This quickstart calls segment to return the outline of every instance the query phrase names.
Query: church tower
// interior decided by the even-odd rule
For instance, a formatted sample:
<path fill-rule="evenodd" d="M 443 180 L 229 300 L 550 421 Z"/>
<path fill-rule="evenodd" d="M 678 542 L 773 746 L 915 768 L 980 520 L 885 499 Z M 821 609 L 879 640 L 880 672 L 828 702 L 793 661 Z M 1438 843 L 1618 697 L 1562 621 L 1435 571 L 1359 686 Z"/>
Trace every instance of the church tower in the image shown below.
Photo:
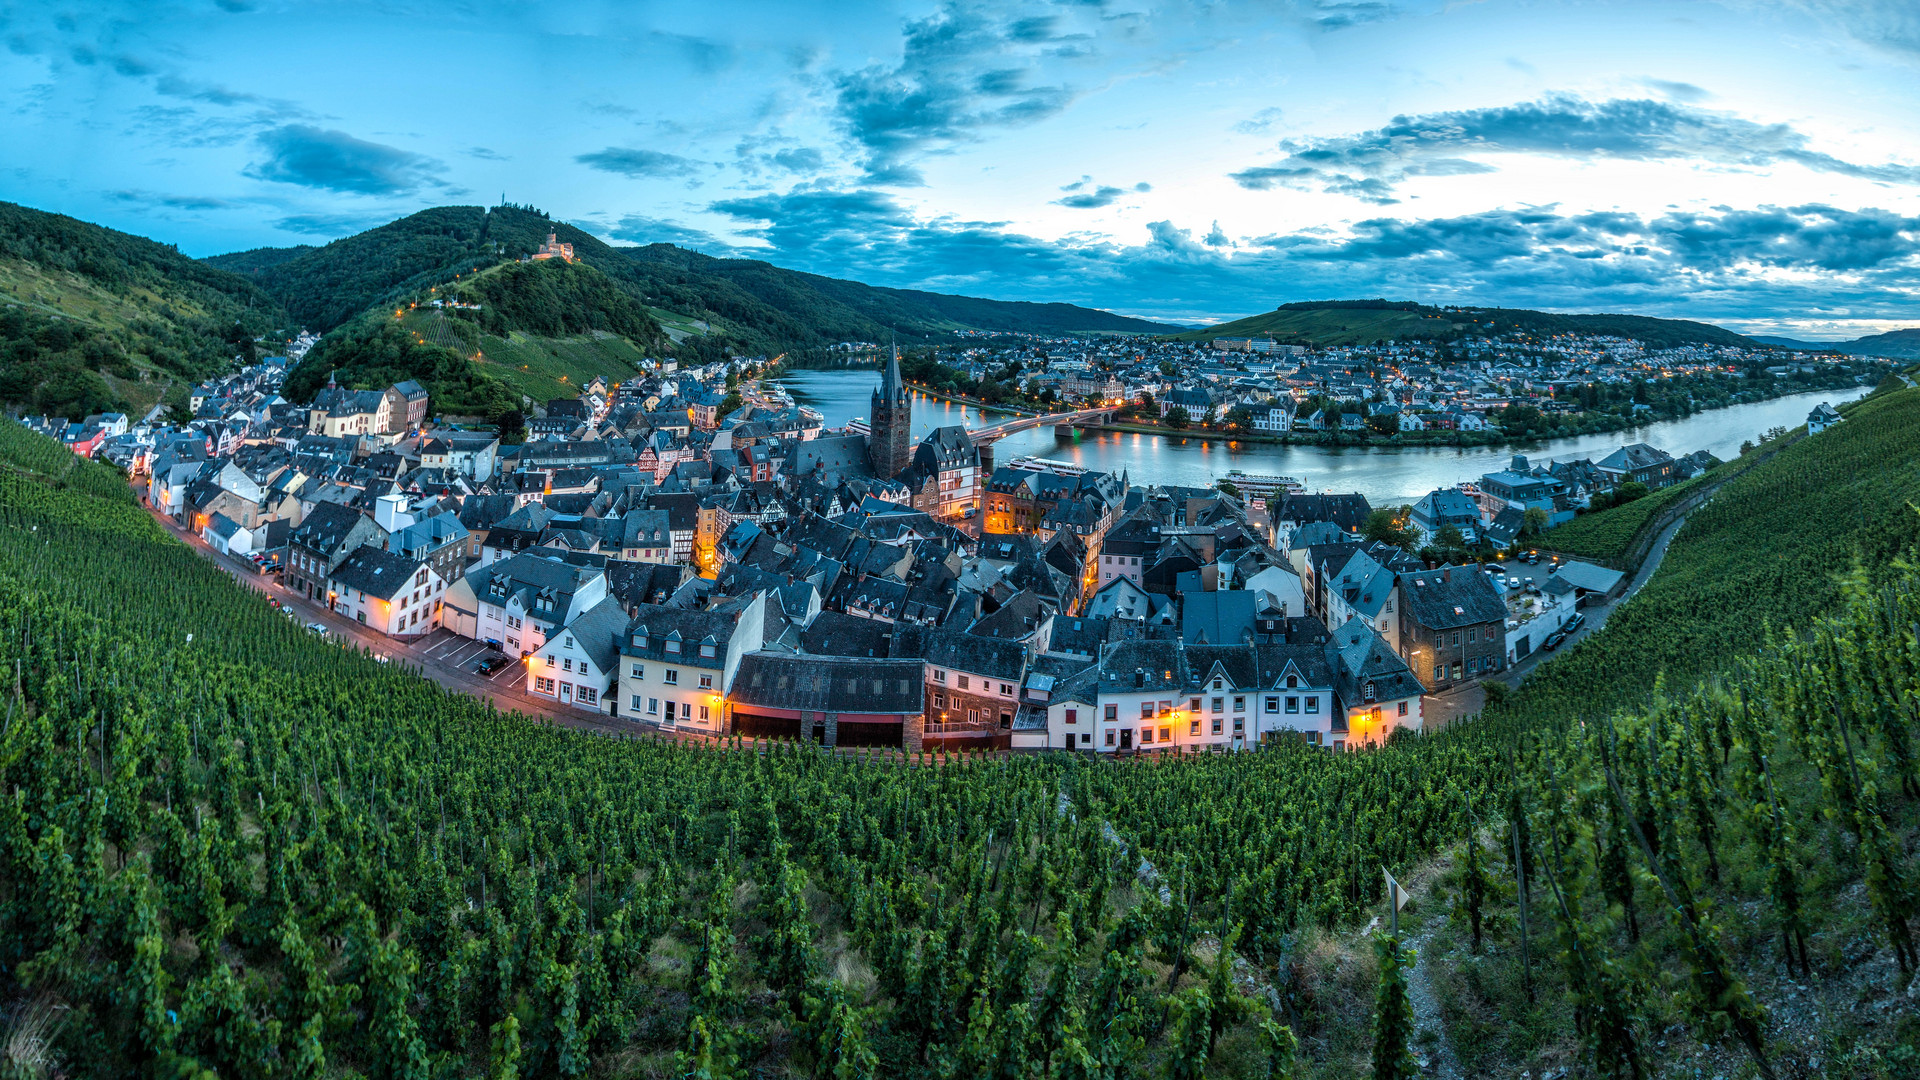
<path fill-rule="evenodd" d="M 875 474 L 884 479 L 892 479 L 905 470 L 912 458 L 910 399 L 900 373 L 898 348 L 895 344 L 879 386 L 872 395 L 869 446 L 870 459 Z"/>

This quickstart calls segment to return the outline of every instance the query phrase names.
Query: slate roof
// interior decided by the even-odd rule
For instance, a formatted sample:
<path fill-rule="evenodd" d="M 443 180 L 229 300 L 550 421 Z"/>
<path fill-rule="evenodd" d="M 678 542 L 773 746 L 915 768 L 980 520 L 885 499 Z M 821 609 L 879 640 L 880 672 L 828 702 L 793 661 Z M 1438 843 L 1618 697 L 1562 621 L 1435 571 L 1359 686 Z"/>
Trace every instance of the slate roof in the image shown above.
<path fill-rule="evenodd" d="M 984 676 L 1015 684 L 1022 680 L 1027 666 L 1027 650 L 1021 642 L 987 637 L 951 630 L 915 625 L 901 625 L 895 632 L 892 655 L 896 657 L 921 657 L 931 665 Z"/>
<path fill-rule="evenodd" d="M 1505 607 L 1497 591 L 1484 574 L 1468 568 L 1454 567 L 1403 575 L 1401 579 L 1403 610 L 1415 623 L 1432 630 L 1451 629 L 1492 622 L 1505 622 Z"/>
<path fill-rule="evenodd" d="M 917 659 L 840 658 L 756 652 L 743 656 L 729 696 L 736 709 L 760 706 L 791 710 L 844 713 L 919 715 L 924 711 L 924 663 Z"/>
<path fill-rule="evenodd" d="M 414 575 L 426 564 L 398 553 L 369 546 L 362 546 L 349 555 L 329 576 L 331 581 L 342 587 L 361 591 L 370 596 L 388 599 L 410 588 Z"/>
<path fill-rule="evenodd" d="M 1624 575 L 1620 572 L 1608 569 L 1590 563 L 1570 561 L 1561 566 L 1553 576 L 1566 582 L 1576 588 L 1591 592 L 1606 593 L 1616 586 Z"/>
<path fill-rule="evenodd" d="M 1372 509 L 1365 496 L 1357 494 L 1318 495 L 1304 494 L 1289 494 L 1282 503 L 1277 519 L 1301 523 L 1332 522 L 1349 532 L 1358 532 L 1363 526 Z"/>
<path fill-rule="evenodd" d="M 415 523 L 392 534 L 387 543 L 388 549 L 418 558 L 452 544 L 467 542 L 471 534 L 455 515 L 443 512 Z"/>
<path fill-rule="evenodd" d="M 624 656 L 719 669 L 724 664 L 727 646 L 737 626 L 737 615 L 730 612 L 698 611 L 645 603 L 639 606 L 626 627 L 619 649 Z M 698 647 L 702 644 L 713 645 L 715 656 L 703 658 Z M 680 652 L 668 651 L 668 642 L 680 642 Z"/>
<path fill-rule="evenodd" d="M 800 635 L 800 647 L 805 653 L 824 656 L 871 657 L 887 658 L 892 654 L 893 625 L 833 611 L 822 611 Z"/>
<path fill-rule="evenodd" d="M 1259 598 L 1255 592 L 1247 590 L 1188 593 L 1183 599 L 1181 623 L 1181 640 L 1190 645 L 1237 645 L 1251 641 L 1255 613 Z"/>
<path fill-rule="evenodd" d="M 1334 675 L 1334 688 L 1348 709 L 1368 704 L 1364 688 L 1370 683 L 1374 686 L 1373 702 L 1378 702 L 1422 695 L 1425 690 L 1402 659 L 1393 653 L 1379 636 L 1357 618 L 1334 631 L 1325 648 L 1325 654 Z"/>
<path fill-rule="evenodd" d="M 357 509 L 338 503 L 321 503 L 309 512 L 290 536 L 290 542 L 318 552 L 334 554 L 365 516 Z"/>
<path fill-rule="evenodd" d="M 611 596 L 583 613 L 563 630 L 575 639 L 575 647 L 586 653 L 598 672 L 608 673 L 616 671 L 620 654 L 619 642 L 627 627 L 627 614 L 618 601 Z"/>

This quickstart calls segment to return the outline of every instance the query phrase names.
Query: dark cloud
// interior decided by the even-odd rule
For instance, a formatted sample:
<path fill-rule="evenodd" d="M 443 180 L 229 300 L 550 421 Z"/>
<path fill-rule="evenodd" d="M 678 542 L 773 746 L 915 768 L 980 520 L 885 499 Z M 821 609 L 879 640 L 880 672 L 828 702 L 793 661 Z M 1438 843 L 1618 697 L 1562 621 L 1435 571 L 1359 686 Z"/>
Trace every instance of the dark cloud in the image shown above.
<path fill-rule="evenodd" d="M 1909 284 L 1920 265 L 1920 220 L 1880 210 L 1846 210 L 1821 204 L 1677 213 L 1651 218 L 1620 212 L 1563 214 L 1554 208 L 1504 209 L 1441 219 L 1365 219 L 1340 232 L 1321 230 L 1233 242 L 1217 224 L 1200 237 L 1170 221 L 1152 222 L 1139 245 L 1094 241 L 1049 242 L 1009 232 L 1000 223 L 916 218 L 886 193 L 870 190 L 833 192 L 797 189 L 787 194 L 723 201 L 709 208 L 741 222 L 742 232 L 768 245 L 740 252 L 812 272 L 885 284 L 1017 299 L 1069 301 L 1171 319 L 1266 310 L 1285 300 L 1332 296 L 1391 295 L 1423 300 L 1575 310 L 1622 310 L 1713 320 L 1772 319 L 1843 306 L 1860 318 L 1910 314 Z"/>
<path fill-rule="evenodd" d="M 842 129 L 866 153 L 869 184 L 916 182 L 919 175 L 901 160 L 911 153 L 973 138 L 980 129 L 1025 125 L 1057 114 L 1075 99 L 1077 91 L 1063 84 L 1033 84 L 1049 51 L 1059 56 L 1058 17 L 1003 17 L 983 6 L 949 0 L 937 13 L 907 24 L 902 59 L 896 66 L 876 65 L 839 75 L 835 80 L 836 109 Z"/>
<path fill-rule="evenodd" d="M 106 193 L 115 201 L 151 207 L 187 210 L 201 210 L 224 209 L 240 205 L 229 200 L 207 196 L 179 195 L 168 195 L 133 189 L 124 189 Z"/>
<path fill-rule="evenodd" d="M 775 165 L 794 173 L 815 173 L 825 168 L 825 158 L 820 150 L 810 147 L 784 149 L 769 156 L 768 160 Z"/>
<path fill-rule="evenodd" d="M 352 194 L 383 195 L 406 194 L 427 185 L 442 186 L 435 176 L 442 168 L 439 162 L 419 154 L 363 140 L 342 132 L 296 123 L 275 128 L 259 135 L 256 140 L 269 157 L 248 167 L 246 174 L 255 178 Z"/>
<path fill-rule="evenodd" d="M 273 222 L 273 227 L 282 231 L 304 235 L 334 238 L 353 234 L 384 222 L 384 218 L 349 215 L 304 214 L 284 217 Z"/>
<path fill-rule="evenodd" d="M 1920 184 L 1920 168 L 1898 164 L 1860 165 L 1809 149 L 1808 137 L 1785 124 L 1762 124 L 1671 102 L 1623 99 L 1597 103 L 1558 94 L 1542 100 L 1502 107 L 1397 117 L 1382 128 L 1349 136 L 1283 142 L 1281 160 L 1230 174 L 1241 186 L 1252 189 L 1312 186 L 1378 203 L 1392 202 L 1394 187 L 1411 177 L 1468 174 L 1490 171 L 1490 167 L 1465 155 L 1513 153 L 1563 157 L 1638 160 L 1697 160 L 1727 165 L 1764 166 L 1785 162 L 1820 171 L 1889 183 Z"/>
<path fill-rule="evenodd" d="M 700 168 L 700 163 L 677 155 L 648 149 L 610 147 L 602 150 L 578 155 L 575 160 L 596 169 L 635 178 L 646 177 L 682 177 L 692 175 Z"/>
<path fill-rule="evenodd" d="M 731 250 L 730 245 L 704 230 L 684 226 L 679 223 L 642 215 L 626 215 L 610 225 L 604 225 L 589 221 L 575 222 L 579 227 L 608 236 L 613 239 L 636 244 L 667 243 L 698 249 L 707 254 L 725 254 Z"/>
<path fill-rule="evenodd" d="M 1127 193 L 1126 189 L 1102 185 L 1091 191 L 1070 195 L 1055 201 L 1057 205 L 1081 209 L 1100 208 L 1110 205 Z"/>

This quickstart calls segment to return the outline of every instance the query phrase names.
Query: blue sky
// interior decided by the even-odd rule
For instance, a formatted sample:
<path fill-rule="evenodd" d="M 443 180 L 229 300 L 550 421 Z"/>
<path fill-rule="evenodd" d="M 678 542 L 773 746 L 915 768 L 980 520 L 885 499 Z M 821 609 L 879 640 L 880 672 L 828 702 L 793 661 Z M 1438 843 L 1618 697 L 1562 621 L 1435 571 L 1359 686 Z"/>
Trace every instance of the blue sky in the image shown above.
<path fill-rule="evenodd" d="M 0 97 L 11 111 L 0 150 L 1 197 L 174 242 L 191 254 L 328 240 L 434 204 L 528 202 L 617 243 L 670 242 L 868 282 L 1013 299 L 1060 300 L 1191 322 L 1250 314 L 1289 300 L 1365 296 L 1690 316 L 1749 330 L 1829 339 L 1920 323 L 1920 4 L 1909 0 L 1354 0 L 861 3 L 368 2 L 39 0 L 0 6 Z"/>

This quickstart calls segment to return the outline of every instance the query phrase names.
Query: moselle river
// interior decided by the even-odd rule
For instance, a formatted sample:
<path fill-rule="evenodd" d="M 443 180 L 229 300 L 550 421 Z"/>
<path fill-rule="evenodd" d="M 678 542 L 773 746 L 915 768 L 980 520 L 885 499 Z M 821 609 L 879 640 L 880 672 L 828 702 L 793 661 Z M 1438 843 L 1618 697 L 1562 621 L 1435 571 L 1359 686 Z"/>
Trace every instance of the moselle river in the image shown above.
<path fill-rule="evenodd" d="M 1108 433 L 1059 438 L 1050 426 L 1017 433 L 994 444 L 997 465 L 1025 456 L 1047 457 L 1113 473 L 1128 472 L 1133 483 L 1205 487 L 1232 471 L 1295 477 L 1311 491 L 1360 492 L 1377 506 L 1409 502 L 1425 493 L 1504 468 L 1517 452 L 1535 462 L 1580 457 L 1599 459 L 1625 443 L 1644 442 L 1677 456 L 1703 449 L 1723 459 L 1737 455 L 1740 444 L 1773 427 L 1796 427 L 1823 400 L 1837 405 L 1866 395 L 1870 386 L 1791 395 L 1764 402 L 1734 406 L 1609 434 L 1573 437 L 1510 447 L 1334 447 L 1225 442 L 1133 433 Z M 780 382 L 797 400 L 822 412 L 827 428 L 844 426 L 851 418 L 868 416 L 877 370 L 802 370 L 789 373 Z M 914 438 L 942 425 L 988 426 L 1006 417 L 916 394 L 913 403 Z"/>

